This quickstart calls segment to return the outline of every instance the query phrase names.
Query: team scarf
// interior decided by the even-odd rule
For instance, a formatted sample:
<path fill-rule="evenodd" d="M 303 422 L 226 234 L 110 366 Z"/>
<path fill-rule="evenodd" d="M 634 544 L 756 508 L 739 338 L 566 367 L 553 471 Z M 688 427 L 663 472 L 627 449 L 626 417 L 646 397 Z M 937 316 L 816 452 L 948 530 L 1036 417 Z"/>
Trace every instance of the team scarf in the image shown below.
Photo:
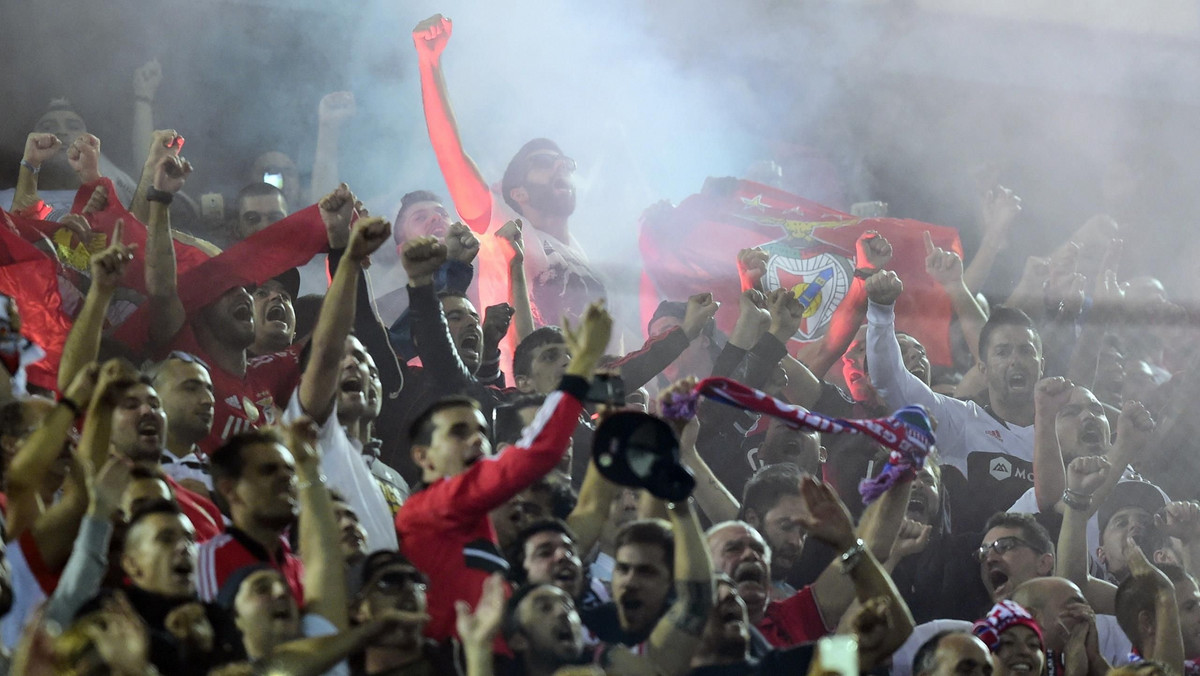
<path fill-rule="evenodd" d="M 1184 664 L 1184 676 L 1200 676 L 1200 659 L 1185 659 Z M 1132 648 L 1128 656 L 1129 662 L 1134 663 L 1144 661 L 1144 658 L 1136 648 Z"/>
<path fill-rule="evenodd" d="M 667 418 L 682 419 L 694 416 L 700 395 L 727 405 L 779 418 L 789 428 L 814 430 L 821 433 L 848 433 L 868 436 L 890 450 L 888 461 L 880 475 L 860 482 L 859 491 L 865 505 L 873 502 L 892 486 L 902 481 L 911 481 L 922 467 L 934 443 L 928 412 L 921 406 L 907 406 L 884 418 L 858 419 L 843 419 L 826 416 L 786 402 L 727 378 L 711 377 L 700 381 L 690 393 L 673 395 L 663 408 L 662 415 Z"/>

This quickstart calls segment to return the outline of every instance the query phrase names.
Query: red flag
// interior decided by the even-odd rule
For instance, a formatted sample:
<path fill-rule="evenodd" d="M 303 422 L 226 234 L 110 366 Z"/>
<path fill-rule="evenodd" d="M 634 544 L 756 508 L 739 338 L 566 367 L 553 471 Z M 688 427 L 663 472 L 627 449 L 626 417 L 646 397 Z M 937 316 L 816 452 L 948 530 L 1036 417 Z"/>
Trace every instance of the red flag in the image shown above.
<path fill-rule="evenodd" d="M 63 311 L 59 288 L 57 263 L 17 234 L 17 227 L 8 213 L 0 210 L 5 222 L 0 227 L 0 291 L 15 300 L 22 319 L 21 333 L 44 349 L 46 358 L 27 367 L 28 382 L 50 390 L 57 390 L 57 370 L 71 322 Z"/>
<path fill-rule="evenodd" d="M 826 331 L 831 316 L 852 282 L 856 239 L 867 230 L 877 230 L 892 243 L 894 254 L 889 267 L 905 281 L 905 291 L 897 305 L 897 330 L 918 337 L 933 363 L 951 363 L 948 329 L 952 308 L 946 292 L 925 272 L 923 233 L 928 231 L 937 246 L 962 254 L 956 229 L 897 218 L 859 218 L 804 199 L 781 190 L 748 181 L 709 179 L 700 193 L 691 196 L 672 209 L 655 208 L 643 214 L 640 244 L 644 262 L 642 305 L 643 321 L 649 321 L 660 299 L 683 300 L 693 294 L 711 291 L 723 305 L 717 316 L 718 326 L 728 333 L 738 317 L 738 299 L 741 289 L 735 257 L 740 249 L 761 246 L 770 254 L 763 283 L 765 289 L 788 288 L 806 305 L 805 318 L 791 348 L 820 339 Z"/>

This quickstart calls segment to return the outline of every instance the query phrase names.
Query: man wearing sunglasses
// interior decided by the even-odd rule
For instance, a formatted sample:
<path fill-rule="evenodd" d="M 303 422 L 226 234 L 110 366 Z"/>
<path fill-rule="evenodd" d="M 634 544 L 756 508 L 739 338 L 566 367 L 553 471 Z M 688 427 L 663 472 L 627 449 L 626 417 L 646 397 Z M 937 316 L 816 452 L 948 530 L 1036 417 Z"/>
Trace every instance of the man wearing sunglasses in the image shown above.
<path fill-rule="evenodd" d="M 394 609 L 416 615 L 423 615 L 427 608 L 425 592 L 429 580 L 406 558 L 395 550 L 380 550 L 370 555 L 364 563 L 359 594 L 351 603 L 350 613 L 352 625 L 365 625 Z M 361 674 L 404 673 L 455 673 L 447 654 L 438 650 L 438 644 L 423 636 L 425 622 L 405 623 L 398 624 L 393 631 L 379 635 L 363 649 Z"/>
<path fill-rule="evenodd" d="M 564 316 L 577 321 L 590 301 L 606 296 L 605 286 L 568 228 L 568 222 L 575 209 L 576 193 L 573 177 L 577 163 L 563 154 L 555 142 L 542 138 L 527 142 L 507 166 L 500 185 L 503 202 L 530 226 L 523 231 L 525 264 L 535 311 L 546 324 L 555 324 Z M 458 214 L 478 234 L 495 232 L 513 216 L 498 203 L 476 163 L 464 150 L 450 104 L 440 59 L 452 32 L 452 22 L 439 14 L 423 21 L 412 30 L 418 58 L 423 105 L 431 142 Z M 507 299 L 507 268 L 503 246 L 489 257 L 487 245 L 480 264 L 482 305 L 488 306 Z"/>

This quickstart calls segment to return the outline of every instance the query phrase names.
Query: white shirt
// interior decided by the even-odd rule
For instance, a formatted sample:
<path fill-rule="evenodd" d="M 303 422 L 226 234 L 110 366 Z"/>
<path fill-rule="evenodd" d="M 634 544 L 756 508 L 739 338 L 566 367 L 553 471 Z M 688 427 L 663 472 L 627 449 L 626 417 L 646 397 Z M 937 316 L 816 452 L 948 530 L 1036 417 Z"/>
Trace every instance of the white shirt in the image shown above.
<path fill-rule="evenodd" d="M 358 516 L 360 522 L 367 534 L 367 553 L 382 550 L 398 550 L 398 540 L 390 509 L 364 458 L 356 441 L 349 438 L 338 420 L 335 400 L 334 406 L 324 424 L 319 427 L 318 442 L 322 453 L 321 471 L 326 477 L 326 485 L 342 494 Z M 294 392 L 282 417 L 283 424 L 287 424 L 304 414 L 299 399 L 299 387 Z"/>

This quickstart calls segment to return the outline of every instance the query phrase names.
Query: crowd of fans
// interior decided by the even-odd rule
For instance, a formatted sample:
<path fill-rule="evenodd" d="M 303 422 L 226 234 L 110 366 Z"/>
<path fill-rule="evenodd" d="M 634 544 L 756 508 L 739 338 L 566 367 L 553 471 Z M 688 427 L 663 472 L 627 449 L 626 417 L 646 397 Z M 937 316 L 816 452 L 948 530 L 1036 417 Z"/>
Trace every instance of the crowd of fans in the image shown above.
<path fill-rule="evenodd" d="M 789 288 L 764 294 L 765 251 L 729 251 L 742 270 L 737 323 L 727 336 L 713 329 L 718 305 L 711 294 L 662 301 L 646 328 L 647 343 L 632 354 L 611 354 L 613 320 L 605 306 L 606 285 L 568 229 L 575 206 L 574 161 L 547 139 L 530 140 L 511 161 L 494 190 L 461 146 L 440 61 L 452 24 L 437 15 L 414 28 L 426 123 L 451 199 L 417 188 L 407 194 L 393 223 L 369 212 L 337 175 L 337 131 L 354 112 L 348 93 L 325 97 L 311 190 L 302 186 L 290 158 L 267 153 L 219 226 L 183 190 L 191 171 L 179 132 L 152 129 L 157 62 L 138 70 L 135 143 L 147 160 L 136 183 L 105 160 L 98 139 L 63 99 L 53 103 L 27 139 L 17 186 L 3 196 L 7 297 L 0 299 L 0 437 L 6 553 L 0 582 L 3 669 L 14 674 L 737 674 L 852 673 L 1098 676 L 1107 672 L 1200 675 L 1200 490 L 1188 457 L 1197 319 L 1152 277 L 1120 278 L 1118 224 L 1095 216 L 1045 258 L 1034 257 L 1007 298 L 979 293 L 1021 212 L 1020 199 L 999 185 L 986 195 L 983 239 L 968 261 L 926 239 L 925 269 L 951 299 L 969 371 L 933 367 L 917 338 L 896 332 L 894 305 L 904 291 L 886 236 L 870 231 L 858 239 L 853 282 L 822 340 L 798 352 L 790 345 L 807 311 Z M 937 450 L 897 465 L 897 451 L 868 436 L 822 433 L 710 399 L 679 405 L 708 376 L 735 379 L 780 402 L 839 419 L 883 419 L 904 406 L 921 405 L 932 422 Z M 402 283 L 373 290 L 371 254 L 395 245 Z M 859 486 L 888 466 L 895 479 L 865 507 Z M 67 333 L 53 343 L 55 317 Z"/>

